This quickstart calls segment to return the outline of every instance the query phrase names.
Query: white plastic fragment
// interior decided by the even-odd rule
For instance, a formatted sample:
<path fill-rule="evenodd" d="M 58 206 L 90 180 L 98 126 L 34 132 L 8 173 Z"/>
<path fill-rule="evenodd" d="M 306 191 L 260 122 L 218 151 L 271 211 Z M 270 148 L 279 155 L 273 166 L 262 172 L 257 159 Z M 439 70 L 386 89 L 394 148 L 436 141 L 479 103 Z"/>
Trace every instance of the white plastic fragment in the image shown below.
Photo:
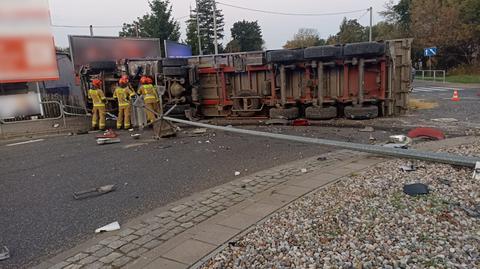
<path fill-rule="evenodd" d="M 95 230 L 95 233 L 107 232 L 112 231 L 118 230 L 120 229 L 120 225 L 119 225 L 118 221 L 116 221 L 109 224 L 99 228 Z"/>
<path fill-rule="evenodd" d="M 205 128 L 199 128 L 195 129 L 191 132 L 194 134 L 202 134 L 207 132 L 207 129 Z"/>
<path fill-rule="evenodd" d="M 235 171 L 234 175 L 237 176 L 241 175 L 240 174 L 240 172 L 239 171 Z"/>
<path fill-rule="evenodd" d="M 306 168 L 302 168 L 301 171 L 302 173 L 306 173 L 307 171 L 307 169 Z"/>
<path fill-rule="evenodd" d="M 473 174 L 473 179 L 478 180 L 480 180 L 480 162 L 476 162 L 476 164 Z"/>

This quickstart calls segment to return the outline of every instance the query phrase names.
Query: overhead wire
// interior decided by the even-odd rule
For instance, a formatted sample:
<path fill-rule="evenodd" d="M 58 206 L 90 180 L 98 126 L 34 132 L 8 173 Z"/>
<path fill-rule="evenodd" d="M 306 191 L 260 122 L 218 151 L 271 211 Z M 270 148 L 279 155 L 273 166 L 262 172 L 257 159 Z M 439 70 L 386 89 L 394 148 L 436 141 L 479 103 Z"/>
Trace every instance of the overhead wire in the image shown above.
<path fill-rule="evenodd" d="M 353 10 L 347 11 L 338 12 L 322 13 L 297 13 L 283 12 L 273 11 L 258 9 L 239 6 L 216 1 L 217 4 L 234 8 L 251 11 L 263 13 L 276 15 L 293 16 L 329 16 L 340 15 L 358 13 L 362 11 L 365 11 L 366 9 Z"/>

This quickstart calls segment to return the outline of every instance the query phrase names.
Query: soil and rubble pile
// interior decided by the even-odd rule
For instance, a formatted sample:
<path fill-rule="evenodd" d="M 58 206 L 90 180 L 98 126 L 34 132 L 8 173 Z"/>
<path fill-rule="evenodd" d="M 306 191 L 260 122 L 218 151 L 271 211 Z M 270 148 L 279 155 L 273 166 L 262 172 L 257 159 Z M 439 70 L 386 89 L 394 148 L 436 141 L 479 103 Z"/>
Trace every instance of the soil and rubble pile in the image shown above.
<path fill-rule="evenodd" d="M 410 163 L 405 160 L 393 160 L 378 165 L 371 169 L 333 184 L 299 200 L 273 215 L 265 222 L 237 241 L 231 242 L 228 247 L 204 264 L 203 268 L 401 268 L 480 268 L 480 183 L 472 178 L 472 169 L 456 167 L 448 165 L 419 162 L 413 163 L 418 167 L 416 171 L 402 172 L 398 167 Z M 429 186 L 429 194 L 413 197 L 402 192 L 404 184 L 423 183 Z M 451 153 L 480 156 L 480 142 L 446 150 Z"/>

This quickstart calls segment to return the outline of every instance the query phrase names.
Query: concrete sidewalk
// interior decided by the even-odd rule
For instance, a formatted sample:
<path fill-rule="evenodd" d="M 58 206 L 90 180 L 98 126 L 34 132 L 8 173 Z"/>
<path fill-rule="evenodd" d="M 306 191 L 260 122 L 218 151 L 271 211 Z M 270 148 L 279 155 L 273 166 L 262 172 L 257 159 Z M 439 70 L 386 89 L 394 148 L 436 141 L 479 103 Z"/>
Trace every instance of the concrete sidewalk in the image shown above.
<path fill-rule="evenodd" d="M 220 250 L 234 238 L 243 234 L 275 212 L 303 196 L 336 181 L 370 167 L 385 160 L 384 158 L 346 150 L 341 150 L 320 156 L 301 160 L 250 175 L 181 200 L 168 206 L 157 209 L 122 226 L 120 231 L 101 235 L 71 250 L 61 254 L 43 263 L 35 268 L 188 268 L 200 265 Z M 444 147 L 468 143 L 474 139 L 464 137 L 423 144 L 421 149 L 434 150 Z"/>

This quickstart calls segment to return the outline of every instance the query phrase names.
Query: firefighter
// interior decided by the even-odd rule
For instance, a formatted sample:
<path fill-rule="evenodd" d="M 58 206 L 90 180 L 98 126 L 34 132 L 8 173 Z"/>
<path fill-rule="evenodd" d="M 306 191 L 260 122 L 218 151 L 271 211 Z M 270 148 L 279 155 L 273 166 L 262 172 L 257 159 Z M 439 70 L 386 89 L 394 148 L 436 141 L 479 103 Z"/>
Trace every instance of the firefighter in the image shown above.
<path fill-rule="evenodd" d="M 118 102 L 118 110 L 117 125 L 117 129 L 121 129 L 123 124 L 125 129 L 130 129 L 130 116 L 131 110 L 130 99 L 136 94 L 129 88 L 129 82 L 128 77 L 124 76 L 119 79 L 119 86 L 115 90 L 113 96 Z"/>
<path fill-rule="evenodd" d="M 93 88 L 88 91 L 88 99 L 92 101 L 93 105 L 92 114 L 92 127 L 94 130 L 97 126 L 97 123 L 99 123 L 99 129 L 104 130 L 105 128 L 106 112 L 105 108 L 106 100 L 104 92 L 102 90 L 102 81 L 99 79 L 93 79 L 92 82 Z"/>
<path fill-rule="evenodd" d="M 138 91 L 138 94 L 142 95 L 144 97 L 145 107 L 145 111 L 147 115 L 147 121 L 148 123 L 152 123 L 155 119 L 155 114 L 151 111 L 154 111 L 158 113 L 159 105 L 159 97 L 155 87 L 152 85 L 153 83 L 152 79 L 146 76 L 143 76 L 140 81 L 141 85 Z"/>

